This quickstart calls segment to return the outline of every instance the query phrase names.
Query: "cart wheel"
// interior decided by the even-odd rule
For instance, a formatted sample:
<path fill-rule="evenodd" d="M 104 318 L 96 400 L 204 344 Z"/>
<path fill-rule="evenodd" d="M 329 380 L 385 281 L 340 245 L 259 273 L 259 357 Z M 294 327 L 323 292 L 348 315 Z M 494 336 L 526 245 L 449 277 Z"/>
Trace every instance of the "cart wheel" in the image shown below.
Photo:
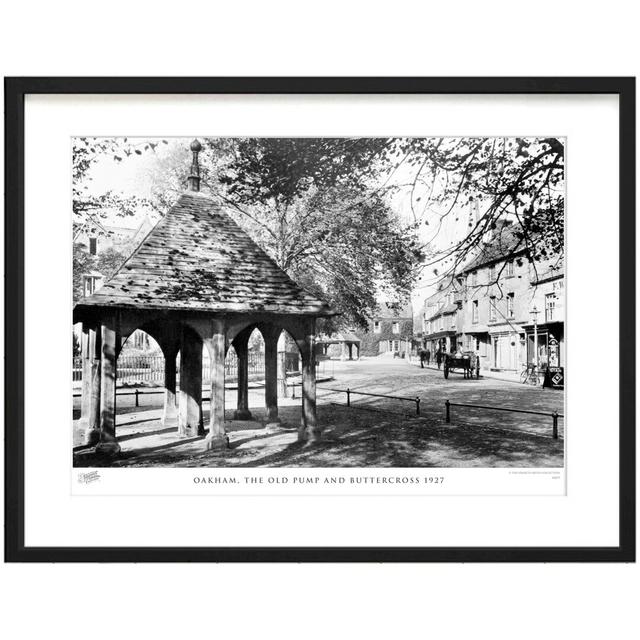
<path fill-rule="evenodd" d="M 445 379 L 448 379 L 449 375 L 449 367 L 447 363 L 445 361 L 444 370 L 444 375 Z"/>

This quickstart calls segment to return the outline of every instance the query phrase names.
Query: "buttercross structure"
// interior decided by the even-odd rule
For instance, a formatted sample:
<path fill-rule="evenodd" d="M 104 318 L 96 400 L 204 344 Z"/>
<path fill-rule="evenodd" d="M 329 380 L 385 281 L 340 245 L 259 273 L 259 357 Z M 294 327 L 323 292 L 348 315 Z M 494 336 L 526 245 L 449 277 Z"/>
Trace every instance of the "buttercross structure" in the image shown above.
<path fill-rule="evenodd" d="M 358 360 L 360 357 L 360 348 L 361 340 L 354 333 L 347 331 L 335 333 L 328 336 L 324 335 L 319 337 L 317 343 L 320 354 L 324 356 L 339 356 L 341 360 Z"/>
<path fill-rule="evenodd" d="M 136 329 L 143 329 L 159 343 L 165 359 L 163 426 L 175 426 L 178 434 L 185 436 L 205 435 L 202 408 L 202 352 L 205 345 L 211 361 L 211 406 L 206 449 L 229 446 L 225 426 L 225 354 L 232 344 L 238 357 L 238 399 L 234 419 L 247 420 L 251 418 L 248 402 L 248 339 L 255 328 L 262 333 L 265 345 L 265 399 L 267 427 L 278 423 L 277 381 L 278 373 L 277 342 L 283 330 L 288 331 L 300 350 L 302 362 L 302 415 L 298 439 L 312 442 L 320 437 L 321 429 L 316 420 L 315 327 L 317 317 L 334 315 L 333 309 L 295 284 L 216 202 L 200 193 L 199 142 L 195 139 L 191 145 L 193 157 L 187 190 L 142 241 L 116 274 L 92 295 L 80 299 L 74 308 L 74 323 L 82 322 L 83 385 L 82 389 L 81 420 L 87 443 L 102 452 L 118 453 L 115 411 L 118 355 L 125 341 Z M 176 358 L 180 352 L 179 389 L 176 384 Z"/>

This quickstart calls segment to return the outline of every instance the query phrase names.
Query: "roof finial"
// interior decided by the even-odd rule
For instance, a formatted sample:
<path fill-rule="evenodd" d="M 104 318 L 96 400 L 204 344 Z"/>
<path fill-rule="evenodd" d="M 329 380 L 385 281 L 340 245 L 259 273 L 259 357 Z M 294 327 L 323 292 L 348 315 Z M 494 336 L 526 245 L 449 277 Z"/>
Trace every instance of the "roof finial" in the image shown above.
<path fill-rule="evenodd" d="M 191 142 L 190 148 L 193 153 L 193 158 L 191 166 L 190 174 L 188 178 L 188 190 L 198 192 L 200 185 L 200 171 L 198 159 L 198 155 L 202 148 L 200 143 L 196 138 Z"/>

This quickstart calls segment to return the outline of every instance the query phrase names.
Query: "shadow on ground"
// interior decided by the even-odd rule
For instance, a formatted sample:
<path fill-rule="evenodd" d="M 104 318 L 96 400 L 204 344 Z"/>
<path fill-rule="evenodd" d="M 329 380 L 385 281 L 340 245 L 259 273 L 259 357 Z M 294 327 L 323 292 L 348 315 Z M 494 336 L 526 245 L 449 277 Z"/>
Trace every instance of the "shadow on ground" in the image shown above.
<path fill-rule="evenodd" d="M 204 451 L 204 437 L 184 439 L 177 437 L 175 430 L 160 429 L 157 422 L 149 431 L 120 439 L 123 450 L 117 459 L 99 459 L 87 452 L 80 452 L 75 457 L 74 466 L 125 466 L 214 467 L 553 467 L 563 467 L 563 439 L 555 440 L 548 435 L 498 426 L 488 417 L 476 421 L 460 420 L 446 425 L 443 420 L 403 417 L 384 411 L 322 404 L 318 409 L 318 419 L 325 427 L 322 441 L 311 445 L 299 443 L 297 439 L 297 426 L 300 422 L 300 408 L 284 407 L 279 411 L 284 425 L 273 433 L 266 433 L 259 422 L 240 423 L 230 421 L 228 427 L 230 448 L 222 451 Z"/>

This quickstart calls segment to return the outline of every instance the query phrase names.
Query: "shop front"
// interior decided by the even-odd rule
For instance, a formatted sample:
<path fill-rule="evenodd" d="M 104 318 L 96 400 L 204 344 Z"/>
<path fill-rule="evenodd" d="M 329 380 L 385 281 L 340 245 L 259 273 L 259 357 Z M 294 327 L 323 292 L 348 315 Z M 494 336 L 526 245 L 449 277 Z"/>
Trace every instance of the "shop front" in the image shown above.
<path fill-rule="evenodd" d="M 519 333 L 512 331 L 500 331 L 491 334 L 491 369 L 502 371 L 518 371 L 520 367 L 521 337 Z"/>
<path fill-rule="evenodd" d="M 426 348 L 431 352 L 431 358 L 434 358 L 439 349 L 441 353 L 450 353 L 457 348 L 457 333 L 454 329 L 449 331 L 441 331 L 426 335 L 425 338 Z"/>
<path fill-rule="evenodd" d="M 531 365 L 537 364 L 539 371 L 550 367 L 565 367 L 564 323 L 561 322 L 538 324 L 537 328 L 532 325 L 525 325 L 527 352 L 527 362 Z"/>

